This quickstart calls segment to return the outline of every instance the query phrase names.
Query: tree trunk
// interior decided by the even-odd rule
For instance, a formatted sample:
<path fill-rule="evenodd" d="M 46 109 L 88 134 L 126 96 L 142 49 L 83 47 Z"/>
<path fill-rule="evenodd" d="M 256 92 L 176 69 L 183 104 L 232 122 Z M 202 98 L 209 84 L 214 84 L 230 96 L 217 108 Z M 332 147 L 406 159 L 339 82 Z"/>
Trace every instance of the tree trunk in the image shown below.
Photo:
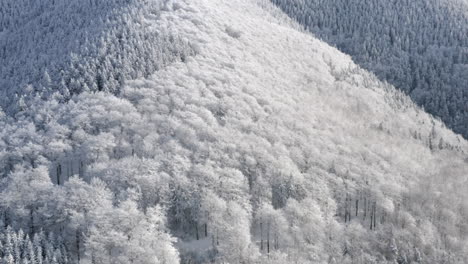
<path fill-rule="evenodd" d="M 76 242 L 77 254 L 78 264 L 80 261 L 80 233 L 78 228 L 76 231 Z M 94 255 L 93 256 L 94 258 Z"/>
<path fill-rule="evenodd" d="M 73 160 L 71 160 L 70 163 L 70 172 L 71 172 L 70 176 L 73 176 L 74 172 L 73 171 Z"/>
<path fill-rule="evenodd" d="M 366 220 L 367 214 L 367 198 L 364 198 L 364 213 L 363 220 Z"/>
<path fill-rule="evenodd" d="M 263 250 L 263 224 L 264 223 L 260 222 L 260 237 L 261 235 L 260 248 L 262 252 Z"/>
<path fill-rule="evenodd" d="M 30 210 L 30 231 L 31 237 L 33 237 L 35 232 L 34 227 L 34 210 L 32 207 Z"/>
<path fill-rule="evenodd" d="M 267 235 L 267 252 L 269 255 L 270 251 L 270 222 L 268 222 Z"/>
<path fill-rule="evenodd" d="M 4 226 L 5 230 L 7 228 L 9 224 L 8 210 L 6 207 L 3 214 L 4 216 Z"/>
<path fill-rule="evenodd" d="M 348 217 L 348 222 L 352 221 L 351 220 L 352 215 L 351 212 L 351 208 L 352 200 L 350 196 L 348 195 L 347 207 Z"/>
<path fill-rule="evenodd" d="M 69 179 L 70 177 L 70 162 L 68 161 L 69 162 L 65 162 L 65 164 L 67 168 L 67 178 L 65 179 Z"/>
<path fill-rule="evenodd" d="M 81 176 L 81 179 L 84 175 L 84 162 L 80 160 L 79 165 L 78 172 L 80 178 Z"/>
<path fill-rule="evenodd" d="M 355 215 L 357 218 L 358 214 L 359 202 L 359 199 L 356 199 L 355 208 Z"/>
<path fill-rule="evenodd" d="M 374 231 L 376 227 L 376 221 L 377 223 L 376 219 L 377 221 L 376 210 L 376 202 L 374 202 L 374 206 L 373 211 L 374 217 L 373 221 L 374 219 Z"/>
<path fill-rule="evenodd" d="M 60 179 L 62 168 L 61 169 L 61 164 L 58 164 L 57 167 L 56 171 L 57 173 L 57 177 L 56 175 L 57 181 L 57 185 L 60 185 Z"/>

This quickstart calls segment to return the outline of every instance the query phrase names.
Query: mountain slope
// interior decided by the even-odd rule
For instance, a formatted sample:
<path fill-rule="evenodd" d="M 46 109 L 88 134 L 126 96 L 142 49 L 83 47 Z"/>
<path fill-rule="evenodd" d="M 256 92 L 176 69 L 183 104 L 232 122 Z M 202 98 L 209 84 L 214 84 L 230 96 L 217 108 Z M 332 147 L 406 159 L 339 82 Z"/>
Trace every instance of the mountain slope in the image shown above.
<path fill-rule="evenodd" d="M 4 216 L 3 223 L 32 236 L 41 230 L 60 234 L 59 244 L 65 245 L 66 253 L 54 254 L 60 262 L 85 263 L 177 263 L 179 258 L 184 263 L 354 263 L 358 261 L 366 263 L 462 263 L 467 255 L 466 243 L 468 234 L 466 194 L 468 165 L 466 158 L 467 142 L 417 107 L 404 95 L 355 65 L 348 56 L 303 32 L 267 1 L 234 0 L 213 2 L 208 0 L 164 1 L 158 21 L 148 27 L 156 32 L 162 28 L 190 44 L 197 54 L 174 62 L 146 77 L 127 81 L 117 93 L 84 91 L 65 102 L 52 98 L 33 97 L 14 117 L 6 115 L 1 116 L 0 157 L 4 175 L 0 187 L 0 205 Z"/>
<path fill-rule="evenodd" d="M 277 5 L 318 37 L 335 46 L 342 51 L 351 55 L 359 65 L 408 94 L 419 105 L 423 107 L 430 113 L 441 118 L 448 126 L 458 133 L 468 136 L 468 111 L 466 107 L 468 100 L 468 7 L 465 1 L 440 1 L 436 0 L 408 1 L 358 0 L 354 1 L 342 0 L 327 1 L 315 0 L 311 1 L 293 0 L 271 0 Z"/>
<path fill-rule="evenodd" d="M 54 94 L 66 101 L 71 95 L 86 91 L 107 91 L 117 93 L 125 80 L 146 76 L 173 61 L 182 60 L 187 56 L 193 55 L 193 51 L 189 44 L 161 28 L 150 30 L 147 24 L 157 24 L 159 15 L 164 5 L 162 1 L 138 1 L 134 0 L 86 1 L 70 0 L 64 1 L 46 0 L 42 1 L 20 0 L 5 0 L 0 3 L 0 57 L 2 61 L 0 68 L 0 87 L 3 87 L 0 96 L 0 107 L 4 108 L 8 114 L 13 115 L 19 110 L 17 104 L 22 104 L 30 97 L 38 94 L 45 98 Z"/>

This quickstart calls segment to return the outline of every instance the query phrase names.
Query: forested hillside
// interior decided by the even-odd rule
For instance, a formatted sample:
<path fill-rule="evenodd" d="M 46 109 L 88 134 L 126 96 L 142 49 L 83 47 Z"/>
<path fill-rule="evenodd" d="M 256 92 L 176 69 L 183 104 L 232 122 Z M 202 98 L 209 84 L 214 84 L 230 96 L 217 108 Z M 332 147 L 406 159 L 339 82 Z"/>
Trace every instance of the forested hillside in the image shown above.
<path fill-rule="evenodd" d="M 184 60 L 188 56 L 193 55 L 194 51 L 187 42 L 163 28 L 148 27 L 157 23 L 160 13 L 164 7 L 163 1 L 147 0 L 109 0 L 105 1 L 93 0 L 68 0 L 64 1 L 50 0 L 1 0 L 0 5 L 0 86 L 0 106 L 4 108 L 8 114 L 16 114 L 29 98 L 38 94 L 44 98 L 52 96 L 60 97 L 62 101 L 69 99 L 71 95 L 86 91 L 106 91 L 118 93 L 125 80 L 146 76 L 174 61 Z"/>
<path fill-rule="evenodd" d="M 468 137 L 468 8 L 466 1 L 428 0 L 412 1 L 386 0 L 271 0 L 279 7 L 318 37 L 331 44 L 352 57 L 361 67 L 376 74 L 380 80 L 387 81 L 407 94 L 428 112 L 440 118 L 455 131 Z"/>
<path fill-rule="evenodd" d="M 43 91 L 51 91 L 50 96 L 40 92 L 25 93 L 13 80 L 21 80 L 22 67 L 10 65 L 7 59 L 3 69 L 18 69 L 1 93 L 18 92 L 20 101 L 9 103 L 10 111 L 0 111 L 0 257 L 4 263 L 168 264 L 187 263 L 244 263 L 248 264 L 321 263 L 465 263 L 468 255 L 468 158 L 468 142 L 423 111 L 401 92 L 354 64 L 351 58 L 301 30 L 268 0 L 240 0 L 218 1 L 196 0 L 105 1 L 114 4 L 115 17 L 127 17 L 134 22 L 114 21 L 116 28 L 136 25 L 122 40 L 144 50 L 161 50 L 171 59 L 146 72 L 126 75 L 122 83 L 109 82 L 106 89 L 93 88 L 84 82 L 67 94 L 53 85 L 61 76 L 48 70 L 51 81 L 44 84 Z M 50 12 L 45 10 L 34 15 L 43 24 L 52 24 L 57 17 L 79 17 L 96 12 L 93 1 L 50 1 L 54 16 L 42 16 Z M 11 27 L 16 18 L 33 15 L 21 14 L 2 19 L 6 34 L 13 36 L 34 25 Z M 93 63 L 99 54 L 95 46 L 77 45 L 88 49 L 79 61 Z M 60 47 L 60 33 L 52 33 L 42 39 L 51 47 Z M 158 63 L 158 57 L 137 55 L 128 67 L 141 71 L 135 63 L 143 59 Z M 3 10 L 23 12 L 12 0 L 1 4 Z M 40 59 L 50 69 L 57 57 L 51 53 Z M 169 37 L 164 41 L 142 41 L 152 35 Z M 76 27 L 71 27 L 67 36 L 80 36 Z M 34 47 L 34 40 L 24 36 L 24 45 Z M 108 23 L 94 37 L 106 36 Z M 135 17 L 131 10 L 154 13 Z M 103 57 L 113 59 L 127 48 Z M 24 83 L 34 83 L 40 79 L 25 77 Z M 124 68 L 114 67 L 109 72 L 118 73 Z M 42 67 L 34 58 L 30 63 Z M 85 22 L 97 17 L 89 15 Z M 9 42 L 1 35 L 0 42 Z"/>

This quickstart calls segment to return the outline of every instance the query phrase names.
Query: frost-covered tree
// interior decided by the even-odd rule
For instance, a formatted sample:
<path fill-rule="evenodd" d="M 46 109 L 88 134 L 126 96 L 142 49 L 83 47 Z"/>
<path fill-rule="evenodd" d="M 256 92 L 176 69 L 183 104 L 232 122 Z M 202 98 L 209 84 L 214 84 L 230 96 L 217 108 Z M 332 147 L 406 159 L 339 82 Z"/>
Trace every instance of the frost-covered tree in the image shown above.
<path fill-rule="evenodd" d="M 30 97 L 36 95 L 47 98 L 55 93 L 63 100 L 68 100 L 71 95 L 87 91 L 106 91 L 118 93 L 126 80 L 146 76 L 176 61 L 183 61 L 188 57 L 195 54 L 193 47 L 186 41 L 164 29 L 149 27 L 140 23 L 142 18 L 149 18 L 156 23 L 163 7 L 163 1 L 128 1 L 114 0 L 105 2 L 68 0 L 61 2 L 50 0 L 35 2 L 27 0 L 16 1 L 8 0 L 0 3 L 0 31 L 3 35 L 0 39 L 0 56 L 4 62 L 0 68 L 0 86 L 11 88 L 1 90 L 0 106 L 12 114 L 23 109 L 21 102 L 27 105 Z"/>
<path fill-rule="evenodd" d="M 56 247 L 51 240 L 46 238 L 42 232 L 35 234 L 34 242 L 41 250 L 37 251 L 34 248 L 33 242 L 27 234 L 25 235 L 21 228 L 16 232 L 9 226 L 1 230 L 1 234 L 5 235 L 0 237 L 0 252 L 3 259 L 2 263 L 23 264 L 23 263 L 34 264 L 47 262 L 46 259 L 51 259 L 55 257 L 57 264 L 64 264 L 68 263 L 66 257 L 68 253 L 65 248 L 61 247 L 54 250 L 48 250 L 42 251 L 42 247 L 46 249 Z"/>
<path fill-rule="evenodd" d="M 0 243 L 16 261 L 14 238 L 21 228 L 31 238 L 36 263 L 179 263 L 249 263 L 386 263 L 389 240 L 395 239 L 398 250 L 396 259 L 426 263 L 463 259 L 466 253 L 468 207 L 466 203 L 467 142 L 417 107 L 402 93 L 355 66 L 349 58 L 316 39 L 290 27 L 296 27 L 266 1 L 132 1 L 125 0 L 73 2 L 71 9 L 55 1 L 63 12 L 66 26 L 98 12 L 111 12 L 109 31 L 97 33 L 106 44 L 99 49 L 87 44 L 89 57 L 77 52 L 63 69 L 74 77 L 69 82 L 50 67 L 36 74 L 50 77 L 51 87 L 60 79 L 59 93 L 42 94 L 33 86 L 24 88 L 17 98 L 22 100 L 21 111 L 0 115 L 0 225 L 11 225 L 10 237 Z M 169 51 L 142 38 L 135 32 L 118 29 L 130 27 L 134 18 L 137 27 L 148 27 L 176 48 Z M 10 15 L 8 20 L 40 16 L 41 24 L 55 25 L 56 11 L 47 18 L 49 9 L 25 9 L 21 17 Z M 155 57 L 138 55 L 152 49 L 169 64 L 155 71 L 149 65 Z M 186 38 L 197 51 L 197 56 L 184 57 L 177 47 L 184 47 Z M 86 42 L 86 38 L 77 33 L 76 42 Z M 11 31 L 16 28 L 5 22 L 1 25 Z M 140 70 L 148 66 L 149 76 Z M 159 3 L 158 9 L 145 8 Z M 32 59 L 33 65 L 43 65 Z"/>

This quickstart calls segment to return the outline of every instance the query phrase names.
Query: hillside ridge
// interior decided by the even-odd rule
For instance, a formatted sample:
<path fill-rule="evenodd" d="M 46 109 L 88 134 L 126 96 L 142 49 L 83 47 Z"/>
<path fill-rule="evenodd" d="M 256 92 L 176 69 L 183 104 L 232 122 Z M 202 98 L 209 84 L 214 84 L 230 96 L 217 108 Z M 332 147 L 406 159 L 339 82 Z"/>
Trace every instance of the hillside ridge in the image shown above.
<path fill-rule="evenodd" d="M 144 32 L 168 32 L 184 44 L 175 59 L 149 74 L 126 79 L 117 90 L 82 90 L 65 100 L 60 96 L 32 96 L 14 115 L 0 114 L 0 214 L 0 226 L 9 226 L 0 239 L 5 258 L 13 264 L 40 255 L 44 264 L 54 258 L 56 263 L 266 263 L 421 263 L 463 263 L 468 251 L 467 194 L 468 142 L 415 105 L 406 95 L 357 66 L 351 58 L 302 30 L 267 0 L 169 0 L 165 1 L 147 0 L 141 4 L 158 4 L 157 21 L 143 16 L 139 22 L 147 27 Z M 31 245 L 32 253 L 15 255 L 15 245 Z"/>

